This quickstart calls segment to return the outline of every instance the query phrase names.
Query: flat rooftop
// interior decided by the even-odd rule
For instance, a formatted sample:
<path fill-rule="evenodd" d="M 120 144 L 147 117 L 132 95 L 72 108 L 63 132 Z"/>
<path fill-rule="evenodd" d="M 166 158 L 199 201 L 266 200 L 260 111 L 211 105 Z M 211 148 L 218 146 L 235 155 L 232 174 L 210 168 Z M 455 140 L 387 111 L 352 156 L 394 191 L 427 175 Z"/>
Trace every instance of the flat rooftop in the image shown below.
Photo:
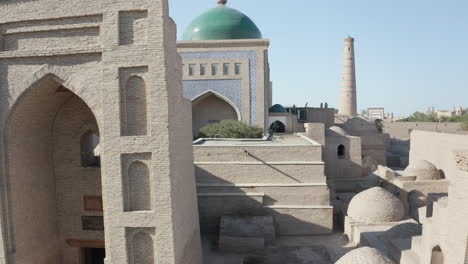
<path fill-rule="evenodd" d="M 282 135 L 274 135 L 273 140 L 259 139 L 235 139 L 217 138 L 213 138 L 199 139 L 194 141 L 194 145 L 203 146 L 319 146 L 320 144 L 302 135 L 298 134 L 284 134 Z"/>

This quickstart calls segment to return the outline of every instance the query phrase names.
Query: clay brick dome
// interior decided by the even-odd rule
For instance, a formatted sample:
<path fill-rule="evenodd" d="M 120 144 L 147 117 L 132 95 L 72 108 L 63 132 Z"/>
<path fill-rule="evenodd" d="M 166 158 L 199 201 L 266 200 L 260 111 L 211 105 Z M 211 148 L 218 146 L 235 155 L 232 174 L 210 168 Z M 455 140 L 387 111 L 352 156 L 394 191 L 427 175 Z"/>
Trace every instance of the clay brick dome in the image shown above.
<path fill-rule="evenodd" d="M 402 220 L 404 216 L 404 206 L 400 199 L 382 188 L 378 187 L 374 187 L 357 194 L 351 201 L 348 208 L 348 216 L 354 219 L 354 220 L 368 223 L 395 222 Z"/>
<path fill-rule="evenodd" d="M 441 175 L 439 171 L 435 165 L 425 160 L 419 160 L 414 162 L 413 162 L 405 169 L 404 174 L 408 176 L 416 176 L 416 180 L 420 181 L 423 180 L 438 180 L 442 179 Z"/>
<path fill-rule="evenodd" d="M 377 249 L 368 247 L 360 247 L 362 248 L 355 249 L 349 252 L 339 259 L 335 264 L 394 264 L 394 262 L 392 261 Z"/>
<path fill-rule="evenodd" d="M 342 128 L 338 126 L 332 126 L 326 131 L 326 135 L 329 136 L 349 136 L 349 134 Z"/>

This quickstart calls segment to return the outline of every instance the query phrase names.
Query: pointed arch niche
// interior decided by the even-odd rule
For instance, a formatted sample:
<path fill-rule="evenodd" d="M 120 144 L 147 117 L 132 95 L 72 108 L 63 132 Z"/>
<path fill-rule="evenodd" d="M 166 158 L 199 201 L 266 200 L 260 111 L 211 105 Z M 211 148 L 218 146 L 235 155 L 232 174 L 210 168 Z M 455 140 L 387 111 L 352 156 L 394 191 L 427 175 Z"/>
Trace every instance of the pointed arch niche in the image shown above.
<path fill-rule="evenodd" d="M 241 120 L 241 115 L 239 110 L 236 105 L 227 98 L 215 92 L 211 91 L 207 91 L 192 100 L 192 114 L 193 130 L 194 136 L 198 135 L 201 128 L 211 123 L 215 123 L 219 122 L 223 120 Z"/>
<path fill-rule="evenodd" d="M 126 228 L 126 235 L 128 258 L 128 264 L 153 264 L 157 262 L 155 262 L 154 245 L 153 238 L 155 234 L 155 228 Z"/>
<path fill-rule="evenodd" d="M 145 153 L 143 154 L 126 154 L 122 156 L 123 171 L 124 180 L 123 178 L 124 206 L 126 212 L 139 211 L 152 211 L 151 178 L 150 165 L 151 157 L 151 153 Z"/>
<path fill-rule="evenodd" d="M 80 220 L 83 208 L 83 197 L 87 195 L 102 197 L 101 171 L 99 167 L 82 167 L 82 152 L 92 153 L 97 141 L 95 137 L 88 141 L 83 139 L 83 134 L 89 131 L 99 135 L 98 119 L 89 105 L 80 95 L 79 89 L 75 89 L 66 81 L 51 73 L 43 72 L 42 77 L 18 93 L 5 124 L 3 139 L 5 158 L 5 176 L 3 180 L 8 187 L 2 195 L 3 206 L 10 209 L 2 214 L 2 226 L 5 239 L 5 246 L 10 258 L 7 262 L 24 263 L 48 263 L 52 264 L 71 263 L 80 257 L 79 250 L 72 250 L 64 243 L 66 238 L 77 236 L 84 240 L 104 241 L 104 231 L 96 228 L 91 236 Z M 95 212 L 94 218 L 102 218 L 102 212 Z M 86 161 L 91 161 L 90 156 L 86 156 Z M 74 234 L 70 235 L 69 230 L 74 230 Z"/>
<path fill-rule="evenodd" d="M 120 93 L 121 115 L 121 136 L 143 136 L 148 134 L 148 118 L 147 93 L 146 84 L 143 76 L 146 71 L 147 73 L 147 67 L 140 67 L 136 68 L 132 68 L 120 69 Z"/>

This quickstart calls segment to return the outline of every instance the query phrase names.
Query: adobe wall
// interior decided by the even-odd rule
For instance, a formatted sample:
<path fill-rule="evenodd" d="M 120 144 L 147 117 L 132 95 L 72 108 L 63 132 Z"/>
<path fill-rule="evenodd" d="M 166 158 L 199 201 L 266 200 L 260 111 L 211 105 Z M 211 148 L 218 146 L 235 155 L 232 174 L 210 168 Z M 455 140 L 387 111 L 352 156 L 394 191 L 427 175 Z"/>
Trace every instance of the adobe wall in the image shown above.
<path fill-rule="evenodd" d="M 60 245 L 64 243 L 58 227 L 60 208 L 55 207 L 59 194 L 52 190 L 70 192 L 69 188 L 53 178 L 54 160 L 51 156 L 54 144 L 51 125 L 64 99 L 61 95 L 61 89 L 69 90 L 83 100 L 95 117 L 101 136 L 102 191 L 104 211 L 105 241 L 97 241 L 106 247 L 106 264 L 137 263 L 141 264 L 164 263 L 201 263 L 201 256 L 193 168 L 190 126 L 190 106 L 183 96 L 181 80 L 181 60 L 176 51 L 176 26 L 169 17 L 167 0 L 124 1 L 120 0 L 84 1 L 68 0 L 45 0 L 37 1 L 8 0 L 0 2 L 0 108 L 1 134 L 4 152 L 9 154 L 2 163 L 2 183 L 11 181 L 10 185 L 1 185 L 3 242 L 5 251 L 0 258 L 20 264 L 39 263 L 62 263 Z M 73 229 L 78 233 L 67 233 L 74 239 L 81 239 L 82 230 L 75 228 L 81 223 L 80 214 L 73 212 Z M 91 243 L 86 236 L 86 241 L 75 244 L 76 250 Z M 93 239 L 102 239 L 101 233 Z M 59 178 L 68 176 L 58 173 Z M 65 231 L 71 227 L 63 226 Z"/>
<path fill-rule="evenodd" d="M 462 135 L 441 133 L 415 130 L 411 134 L 410 164 L 416 160 L 426 160 L 434 164 L 437 168 L 442 169 L 446 177 L 450 180 L 451 175 L 456 175 L 457 171 L 455 160 L 454 152 L 459 151 L 464 151 L 468 150 L 468 135 Z"/>
<path fill-rule="evenodd" d="M 468 134 L 466 131 L 461 131 L 460 123 L 454 123 L 448 122 L 444 123 L 432 122 L 385 122 L 384 125 L 383 132 L 389 134 L 390 138 L 398 139 L 401 140 L 405 140 L 410 139 L 410 132 L 413 130 L 429 131 L 436 132 L 449 133 L 464 134 Z"/>
<path fill-rule="evenodd" d="M 322 160 L 322 146 L 308 139 L 302 140 L 301 144 L 288 143 L 288 139 L 278 139 L 279 143 L 259 140 L 253 141 L 249 144 L 249 140 L 213 140 L 221 146 L 204 145 L 202 140 L 195 141 L 194 153 L 200 213 L 200 224 L 203 232 L 212 233 L 218 233 L 220 217 L 224 215 L 273 215 L 278 226 L 277 235 L 305 235 L 330 233 L 332 227 L 332 208 L 330 204 L 330 194 L 324 173 L 324 164 Z M 302 136 L 289 135 L 283 137 L 293 137 L 302 138 Z"/>
<path fill-rule="evenodd" d="M 325 128 L 328 128 L 334 125 L 334 114 L 335 110 L 332 108 L 314 108 L 308 107 L 307 110 L 307 118 L 306 123 L 323 123 L 325 124 Z"/>
<path fill-rule="evenodd" d="M 361 141 L 361 137 L 345 136 L 338 136 L 334 137 L 326 137 L 326 143 L 324 152 L 325 168 L 325 172 L 328 181 L 334 185 L 336 191 L 354 191 L 355 189 L 356 183 L 362 180 L 362 162 Z M 339 158 L 337 152 L 339 145 L 343 145 L 345 149 L 345 155 L 343 158 Z"/>

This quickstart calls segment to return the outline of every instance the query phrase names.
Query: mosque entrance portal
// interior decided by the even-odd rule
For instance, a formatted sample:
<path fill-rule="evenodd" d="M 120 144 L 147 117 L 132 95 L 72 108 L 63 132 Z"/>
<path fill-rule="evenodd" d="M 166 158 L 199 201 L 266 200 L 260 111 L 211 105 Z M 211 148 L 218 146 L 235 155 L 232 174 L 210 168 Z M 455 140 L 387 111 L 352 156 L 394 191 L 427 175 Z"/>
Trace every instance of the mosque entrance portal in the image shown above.
<path fill-rule="evenodd" d="M 202 95 L 195 99 L 192 103 L 192 114 L 193 130 L 194 136 L 198 136 L 200 129 L 205 126 L 212 123 L 217 123 L 223 120 L 240 120 L 240 116 L 234 105 L 225 98 L 213 92 L 209 92 Z"/>
<path fill-rule="evenodd" d="M 10 262 L 20 264 L 38 263 L 59 264 L 65 263 L 102 264 L 104 259 L 104 230 L 101 179 L 101 172 L 99 160 L 99 133 L 98 124 L 92 111 L 83 100 L 61 84 L 59 78 L 49 75 L 40 80 L 22 94 L 11 109 L 5 129 L 4 139 L 6 158 L 6 187 L 4 205 L 9 210 L 4 214 L 5 232 Z M 91 242 L 100 245 L 95 248 L 83 248 L 83 244 Z"/>

